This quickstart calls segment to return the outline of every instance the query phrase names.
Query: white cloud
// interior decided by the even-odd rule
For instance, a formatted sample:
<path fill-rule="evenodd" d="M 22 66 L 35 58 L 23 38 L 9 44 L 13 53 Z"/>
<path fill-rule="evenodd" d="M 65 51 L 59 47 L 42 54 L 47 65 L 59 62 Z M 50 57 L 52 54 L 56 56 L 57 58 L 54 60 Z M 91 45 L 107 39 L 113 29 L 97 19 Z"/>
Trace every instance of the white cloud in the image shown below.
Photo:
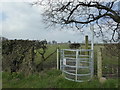
<path fill-rule="evenodd" d="M 2 26 L 3 36 L 4 36 L 11 39 L 40 39 L 55 40 L 60 42 L 63 41 L 69 41 L 67 40 L 76 41 L 81 41 L 83 40 L 79 40 L 79 36 L 77 31 L 74 31 L 69 29 L 68 31 L 66 30 L 64 30 L 60 31 L 59 28 L 54 28 L 53 30 L 49 29 L 45 29 L 44 27 L 46 26 L 42 21 L 42 16 L 40 15 L 43 10 L 41 7 L 32 7 L 26 3 L 17 3 L 14 2 L 10 3 L 3 3 L 2 8 L 3 9 L 2 12 L 6 16 L 4 20 L 0 24 L 2 24 Z"/>
<path fill-rule="evenodd" d="M 5 30 L 9 31 L 8 30 L 12 31 L 17 30 L 24 30 L 24 29 L 29 27 L 30 24 L 33 24 L 34 21 L 38 22 L 40 21 L 39 18 L 40 20 L 40 15 L 34 13 L 38 13 L 39 12 L 35 11 L 37 9 L 32 9 L 34 8 L 27 6 L 29 5 L 25 5 L 25 3 L 5 3 L 3 7 L 3 12 L 7 15 L 7 19 L 4 21 L 3 22 L 4 27 L 2 28 L 9 28 L 7 29 L 3 29 Z M 36 22 L 35 26 L 37 24 Z"/>
<path fill-rule="evenodd" d="M 39 10 L 34 8 L 30 6 L 25 3 L 4 3 L 3 9 L 3 13 L 5 13 L 7 17 L 2 23 L 3 25 L 3 35 L 10 37 L 11 37 L 11 35 L 11 34 L 8 33 L 14 33 L 14 35 L 12 35 L 13 36 L 17 33 L 23 33 L 23 37 L 25 33 L 26 34 L 27 34 L 31 32 L 36 32 L 38 29 L 39 28 L 42 26 L 41 23 L 42 25 L 41 20 L 40 12 Z M 18 38 L 16 37 L 12 37 L 13 38 Z M 22 39 L 22 36 L 21 37 Z"/>

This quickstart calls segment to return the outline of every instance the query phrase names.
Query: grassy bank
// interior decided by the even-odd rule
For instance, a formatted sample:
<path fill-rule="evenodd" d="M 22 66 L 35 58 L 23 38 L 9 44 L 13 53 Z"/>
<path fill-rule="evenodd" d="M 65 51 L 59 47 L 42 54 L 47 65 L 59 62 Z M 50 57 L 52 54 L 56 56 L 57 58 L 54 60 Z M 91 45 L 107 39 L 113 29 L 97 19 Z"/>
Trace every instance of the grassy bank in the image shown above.
<path fill-rule="evenodd" d="M 24 75 L 22 73 L 16 74 L 15 73 L 11 75 L 10 73 L 4 72 L 3 73 L 3 88 L 117 88 L 118 86 L 118 80 L 116 79 L 107 79 L 107 81 L 103 84 L 99 83 L 99 82 L 95 77 L 92 81 L 79 83 L 80 82 L 75 82 L 64 79 L 64 78 L 61 73 L 61 71 L 55 69 L 51 69 L 49 70 L 45 70 L 38 74 L 28 75 L 30 76 L 24 77 Z"/>

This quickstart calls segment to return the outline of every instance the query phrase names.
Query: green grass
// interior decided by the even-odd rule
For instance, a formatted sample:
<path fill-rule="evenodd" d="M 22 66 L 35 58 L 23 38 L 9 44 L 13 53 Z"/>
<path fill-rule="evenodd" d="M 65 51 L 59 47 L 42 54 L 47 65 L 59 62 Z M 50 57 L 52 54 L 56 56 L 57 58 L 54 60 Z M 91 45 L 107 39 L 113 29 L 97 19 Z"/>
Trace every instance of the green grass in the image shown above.
<path fill-rule="evenodd" d="M 95 77 L 92 81 L 86 82 L 75 82 L 67 80 L 62 76 L 61 71 L 54 69 L 50 69 L 52 70 L 45 70 L 38 74 L 28 75 L 30 76 L 24 77 L 24 75 L 20 73 L 19 74 L 15 74 L 15 72 L 12 76 L 10 73 L 4 72 L 3 73 L 3 88 L 117 88 L 118 86 L 118 80 L 116 79 L 109 79 L 103 84 L 99 83 L 99 82 Z"/>

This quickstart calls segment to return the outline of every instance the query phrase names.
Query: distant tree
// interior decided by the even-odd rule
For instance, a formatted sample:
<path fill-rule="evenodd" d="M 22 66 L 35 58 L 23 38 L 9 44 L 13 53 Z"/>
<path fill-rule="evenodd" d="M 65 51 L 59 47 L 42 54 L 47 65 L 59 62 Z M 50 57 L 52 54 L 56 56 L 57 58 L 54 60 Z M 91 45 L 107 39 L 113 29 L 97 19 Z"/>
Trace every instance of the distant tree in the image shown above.
<path fill-rule="evenodd" d="M 53 40 L 52 42 L 53 44 L 57 44 L 57 41 Z"/>
<path fill-rule="evenodd" d="M 72 49 L 77 49 L 81 46 L 80 43 L 72 43 L 68 46 Z"/>
<path fill-rule="evenodd" d="M 50 40 L 48 43 L 49 44 L 51 44 Z"/>
<path fill-rule="evenodd" d="M 69 44 L 72 42 L 69 40 L 68 43 Z"/>

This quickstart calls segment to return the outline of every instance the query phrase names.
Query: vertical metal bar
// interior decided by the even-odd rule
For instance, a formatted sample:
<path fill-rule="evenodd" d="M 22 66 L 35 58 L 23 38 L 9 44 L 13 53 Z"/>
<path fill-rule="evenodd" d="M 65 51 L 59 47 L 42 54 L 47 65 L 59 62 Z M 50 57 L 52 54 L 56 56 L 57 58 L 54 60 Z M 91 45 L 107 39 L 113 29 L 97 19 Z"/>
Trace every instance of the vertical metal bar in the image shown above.
<path fill-rule="evenodd" d="M 76 75 L 75 79 L 77 82 L 77 78 L 78 74 L 77 75 L 78 67 L 78 50 L 76 50 Z"/>
<path fill-rule="evenodd" d="M 64 54 L 65 50 L 62 50 L 62 64 L 61 62 L 62 66 L 62 70 L 63 72 L 64 70 L 64 63 L 63 65 Z M 62 76 L 63 75 L 65 74 L 62 72 Z"/>
<path fill-rule="evenodd" d="M 57 71 L 59 68 L 59 49 L 57 49 Z"/>
<path fill-rule="evenodd" d="M 62 62 L 63 58 L 62 51 L 64 50 L 60 50 L 60 70 L 62 70 Z"/>
<path fill-rule="evenodd" d="M 94 25 L 91 25 L 90 28 L 92 32 L 92 34 L 91 47 L 92 51 L 91 52 L 91 79 L 93 77 L 94 73 Z"/>

